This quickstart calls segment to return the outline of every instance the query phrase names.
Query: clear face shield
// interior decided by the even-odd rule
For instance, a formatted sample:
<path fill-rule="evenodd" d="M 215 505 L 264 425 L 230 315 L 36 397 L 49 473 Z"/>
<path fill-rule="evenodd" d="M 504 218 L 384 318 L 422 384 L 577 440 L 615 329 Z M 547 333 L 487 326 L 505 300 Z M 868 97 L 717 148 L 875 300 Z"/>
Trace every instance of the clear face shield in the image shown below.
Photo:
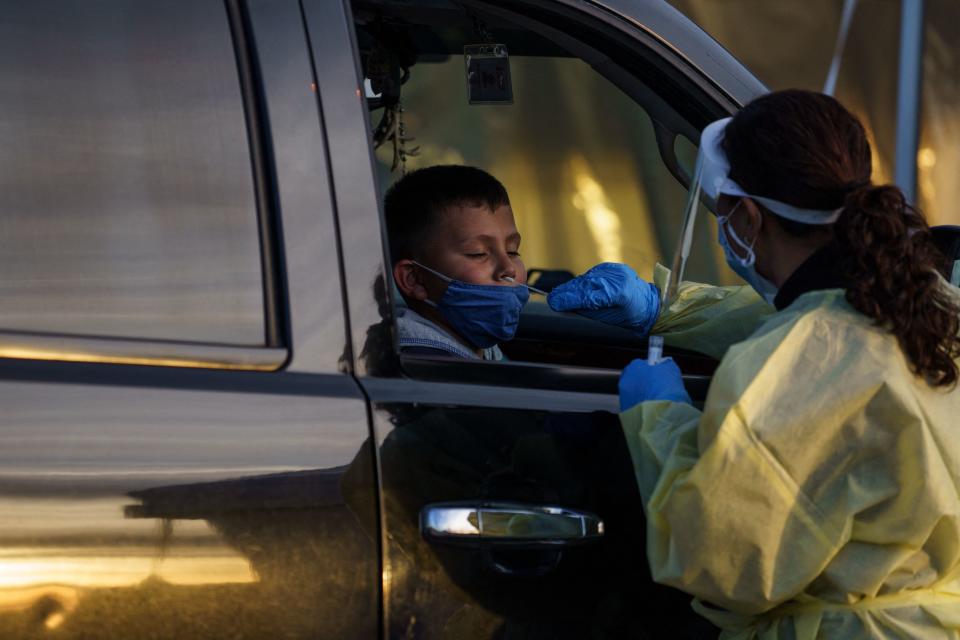
<path fill-rule="evenodd" d="M 726 118 L 710 124 L 703 130 L 687 200 L 683 212 L 683 223 L 671 267 L 670 278 L 662 293 L 661 303 L 665 304 L 676 297 L 678 285 L 682 281 L 693 242 L 695 224 L 701 200 L 710 210 L 715 211 L 720 185 L 728 179 L 729 167 L 726 157 L 719 145 L 723 130 L 731 118 Z"/>
<path fill-rule="evenodd" d="M 750 198 L 773 213 L 784 218 L 806 224 L 834 224 L 841 212 L 843 207 L 833 210 L 817 210 L 800 208 L 770 198 L 752 195 L 743 189 L 729 177 L 730 165 L 721 145 L 725 128 L 732 118 L 728 117 L 711 123 L 703 130 L 690 188 L 683 214 L 683 223 L 671 267 L 670 277 L 662 293 L 662 303 L 666 305 L 676 297 L 678 285 L 682 281 L 693 242 L 695 223 L 701 201 L 712 211 L 716 211 L 720 195 L 745 198 Z"/>

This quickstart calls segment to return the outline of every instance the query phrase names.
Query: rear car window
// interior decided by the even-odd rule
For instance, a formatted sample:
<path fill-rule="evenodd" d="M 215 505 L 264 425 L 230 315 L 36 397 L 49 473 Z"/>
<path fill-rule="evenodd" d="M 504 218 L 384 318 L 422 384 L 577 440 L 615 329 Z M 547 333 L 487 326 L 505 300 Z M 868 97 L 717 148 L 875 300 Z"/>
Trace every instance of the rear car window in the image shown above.
<path fill-rule="evenodd" d="M 265 343 L 263 290 L 255 194 L 237 65 L 223 1 L 173 0 L 161 2 L 50 0 L 40 3 L 7 4 L 0 29 L 0 263 L 0 330 L 256 345 Z"/>

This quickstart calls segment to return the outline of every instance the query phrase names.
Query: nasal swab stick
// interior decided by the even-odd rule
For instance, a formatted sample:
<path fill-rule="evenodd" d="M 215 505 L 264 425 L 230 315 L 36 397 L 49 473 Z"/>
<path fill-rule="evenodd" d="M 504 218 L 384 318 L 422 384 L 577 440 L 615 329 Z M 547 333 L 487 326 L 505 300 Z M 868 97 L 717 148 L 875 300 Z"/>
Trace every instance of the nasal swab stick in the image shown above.
<path fill-rule="evenodd" d="M 532 292 L 546 296 L 549 293 L 547 292 L 527 284 L 523 284 L 522 286 L 526 286 Z M 516 284 L 516 280 L 508 276 L 502 276 L 502 279 L 512 283 Z"/>

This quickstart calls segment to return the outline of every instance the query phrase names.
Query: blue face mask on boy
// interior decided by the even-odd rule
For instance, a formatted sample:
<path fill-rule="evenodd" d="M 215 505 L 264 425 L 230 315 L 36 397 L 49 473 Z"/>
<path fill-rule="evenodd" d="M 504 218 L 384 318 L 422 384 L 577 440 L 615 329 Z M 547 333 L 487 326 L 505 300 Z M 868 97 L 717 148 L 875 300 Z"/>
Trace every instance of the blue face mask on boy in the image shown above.
<path fill-rule="evenodd" d="M 521 310 L 528 300 L 529 292 L 526 286 L 482 285 L 467 283 L 449 277 L 414 261 L 415 264 L 448 283 L 447 289 L 438 302 L 424 301 L 438 310 L 446 322 L 465 339 L 478 348 L 490 348 L 498 343 L 512 339 L 517 330 Z"/>

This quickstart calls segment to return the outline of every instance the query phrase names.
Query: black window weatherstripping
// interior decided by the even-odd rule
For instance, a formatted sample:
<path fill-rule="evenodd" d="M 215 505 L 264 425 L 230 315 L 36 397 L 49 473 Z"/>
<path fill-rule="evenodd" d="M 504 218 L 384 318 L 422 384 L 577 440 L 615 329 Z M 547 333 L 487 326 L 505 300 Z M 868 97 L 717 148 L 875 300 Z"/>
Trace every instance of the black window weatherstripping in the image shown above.
<path fill-rule="evenodd" d="M 242 0 L 226 0 L 225 4 L 235 51 L 247 130 L 258 218 L 262 269 L 266 346 L 276 348 L 286 343 L 291 330 L 279 302 L 285 299 L 282 272 L 279 268 L 282 248 L 279 226 L 275 168 L 270 152 L 269 126 L 265 119 L 265 101 L 262 89 L 261 72 L 249 34 L 252 30 L 246 2 Z"/>

